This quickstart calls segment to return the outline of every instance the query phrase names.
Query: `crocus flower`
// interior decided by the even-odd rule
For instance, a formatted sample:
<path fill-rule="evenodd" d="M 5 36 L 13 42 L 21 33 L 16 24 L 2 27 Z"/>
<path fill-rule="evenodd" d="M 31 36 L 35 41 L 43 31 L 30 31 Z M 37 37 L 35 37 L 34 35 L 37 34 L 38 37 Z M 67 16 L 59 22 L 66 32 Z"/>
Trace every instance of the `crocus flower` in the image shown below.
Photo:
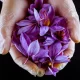
<path fill-rule="evenodd" d="M 44 4 L 43 5 L 43 0 L 35 0 L 34 3 L 35 4 L 31 4 L 29 10 L 28 8 L 28 12 L 32 15 L 34 14 L 34 8 L 38 10 L 39 11 L 42 7 Z"/>
<path fill-rule="evenodd" d="M 43 0 L 35 0 L 34 4 L 31 4 L 29 9 L 28 10 L 29 14 L 30 15 L 25 18 L 26 19 L 19 21 L 21 22 L 16 23 L 16 24 L 15 28 L 13 32 L 12 41 L 15 46 L 26 58 L 30 60 L 36 64 L 40 67 L 44 68 L 46 72 L 45 71 L 45 75 L 52 75 L 56 76 L 56 73 L 60 71 L 55 67 L 54 68 L 54 64 L 57 64 L 69 62 L 69 57 L 64 55 L 64 49 L 65 51 L 68 47 L 68 44 L 70 40 L 69 37 L 70 39 L 69 34 L 69 32 L 67 28 L 67 26 L 66 19 L 57 15 L 56 17 L 56 15 L 53 7 L 49 4 L 43 4 Z"/>
<path fill-rule="evenodd" d="M 57 40 L 58 40 L 63 43 L 65 43 L 69 42 L 70 38 L 69 40 L 69 30 L 67 28 L 66 18 L 65 20 L 63 17 L 55 16 L 54 21 L 54 23 L 52 24 L 50 28 L 52 37 Z"/>
<path fill-rule="evenodd" d="M 53 44 L 54 45 L 49 46 L 49 52 L 50 60 L 51 60 L 49 64 L 48 62 L 49 65 L 46 75 L 52 75 L 56 76 L 56 74 L 59 70 L 54 67 L 54 64 L 59 63 L 64 63 L 69 62 L 69 60 L 67 56 L 65 56 L 63 52 L 66 48 L 66 46 L 63 47 L 60 42 L 57 42 Z"/>

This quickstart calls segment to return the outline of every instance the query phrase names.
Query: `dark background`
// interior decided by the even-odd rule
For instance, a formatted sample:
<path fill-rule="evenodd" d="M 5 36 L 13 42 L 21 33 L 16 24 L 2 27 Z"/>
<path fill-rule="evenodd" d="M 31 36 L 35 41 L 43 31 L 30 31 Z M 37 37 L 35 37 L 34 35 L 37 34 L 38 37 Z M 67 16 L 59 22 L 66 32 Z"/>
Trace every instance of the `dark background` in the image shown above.
<path fill-rule="evenodd" d="M 76 44 L 76 48 L 74 56 L 71 60 L 71 61 L 63 70 L 58 73 L 56 78 L 53 76 L 45 76 L 41 78 L 36 77 L 38 78 L 36 78 L 31 75 L 26 71 L 21 68 L 14 63 L 10 55 L 8 54 L 4 56 L 0 55 L 0 80 L 10 80 L 15 79 L 18 80 L 16 79 L 20 80 L 19 79 L 23 80 L 27 80 L 32 78 L 33 80 L 36 79 L 34 80 L 43 79 L 47 80 L 45 79 L 50 80 L 48 79 L 53 80 L 71 80 L 69 79 L 74 80 L 72 79 L 76 80 L 74 79 L 79 80 L 80 80 L 80 44 Z M 73 0 L 75 4 L 77 11 L 80 17 L 80 0 Z M 1 4 L 0 2 L 0 6 L 3 6 Z"/>

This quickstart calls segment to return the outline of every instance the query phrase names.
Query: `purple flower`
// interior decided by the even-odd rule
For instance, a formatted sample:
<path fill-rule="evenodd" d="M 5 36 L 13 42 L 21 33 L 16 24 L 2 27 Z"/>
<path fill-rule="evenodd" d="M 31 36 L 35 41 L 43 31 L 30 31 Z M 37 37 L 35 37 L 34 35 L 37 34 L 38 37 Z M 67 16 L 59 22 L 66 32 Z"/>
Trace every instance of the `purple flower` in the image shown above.
<path fill-rule="evenodd" d="M 54 64 L 58 63 L 56 64 L 60 63 L 64 63 L 69 62 L 69 61 L 68 57 L 64 55 L 63 51 L 64 51 L 66 47 L 63 47 L 61 43 L 59 42 L 57 42 L 55 43 L 49 47 L 49 53 L 50 63 L 48 63 L 49 66 L 47 71 L 46 74 L 47 75 L 52 75 L 56 76 L 56 74 L 59 70 L 58 69 L 54 67 Z"/>
<path fill-rule="evenodd" d="M 67 28 L 66 18 L 65 20 L 63 17 L 55 16 L 54 21 L 54 22 L 51 26 L 50 28 L 52 37 L 57 40 L 58 40 L 62 43 L 65 43 L 69 42 L 70 38 L 69 40 L 69 30 Z"/>
<path fill-rule="evenodd" d="M 34 15 L 37 22 L 40 26 L 40 36 L 44 36 L 48 31 L 50 26 L 52 23 L 54 16 L 54 11 L 51 5 L 47 4 L 44 4 L 43 7 L 39 12 L 38 14 L 38 12 L 35 8 L 34 11 Z"/>
<path fill-rule="evenodd" d="M 59 70 L 55 68 L 52 68 L 52 69 L 48 67 L 48 68 L 45 75 L 52 75 L 56 76 L 56 72 L 57 74 Z"/>
<path fill-rule="evenodd" d="M 40 10 L 42 8 L 43 4 L 43 0 L 35 0 L 34 3 L 35 4 L 31 4 L 29 10 L 28 8 L 28 12 L 32 15 L 34 14 L 34 8 L 38 10 Z"/>
<path fill-rule="evenodd" d="M 57 64 L 69 62 L 68 56 L 65 56 L 64 53 L 64 49 L 65 51 L 68 47 L 68 44 L 70 40 L 69 33 L 69 29 L 68 31 L 67 26 L 66 19 L 62 18 L 64 17 L 56 16 L 55 12 L 53 8 L 50 4 L 43 4 L 43 0 L 35 0 L 34 4 L 31 4 L 29 9 L 28 10 L 29 14 L 30 15 L 25 18 L 26 19 L 19 21 L 21 22 L 16 23 L 16 24 L 15 28 L 13 32 L 12 41 L 15 46 L 22 54 L 33 62 L 37 64 L 40 67 L 45 68 L 46 72 L 45 75 L 52 75 L 56 76 L 56 73 L 60 71 L 55 67 L 54 68 L 54 64 Z"/>

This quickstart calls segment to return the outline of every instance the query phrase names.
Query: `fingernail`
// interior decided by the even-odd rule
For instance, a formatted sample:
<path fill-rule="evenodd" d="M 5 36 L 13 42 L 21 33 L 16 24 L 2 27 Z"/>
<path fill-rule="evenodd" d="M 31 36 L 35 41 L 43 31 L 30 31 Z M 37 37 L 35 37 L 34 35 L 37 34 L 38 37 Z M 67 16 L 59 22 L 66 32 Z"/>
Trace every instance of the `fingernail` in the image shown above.
<path fill-rule="evenodd" d="M 8 53 L 10 49 L 11 42 L 11 38 L 9 37 L 7 37 L 7 38 L 3 40 L 2 44 L 1 46 L 0 44 L 1 48 L 0 52 L 1 50 L 0 54 L 1 53 L 4 55 Z"/>
<path fill-rule="evenodd" d="M 28 71 L 35 77 L 36 77 L 36 71 L 32 70 Z"/>
<path fill-rule="evenodd" d="M 44 76 L 45 72 L 43 69 L 39 69 L 38 73 L 37 74 L 38 77 L 40 77 Z"/>
<path fill-rule="evenodd" d="M 0 54 L 3 54 L 4 50 L 4 40 L 1 40 L 0 38 Z"/>

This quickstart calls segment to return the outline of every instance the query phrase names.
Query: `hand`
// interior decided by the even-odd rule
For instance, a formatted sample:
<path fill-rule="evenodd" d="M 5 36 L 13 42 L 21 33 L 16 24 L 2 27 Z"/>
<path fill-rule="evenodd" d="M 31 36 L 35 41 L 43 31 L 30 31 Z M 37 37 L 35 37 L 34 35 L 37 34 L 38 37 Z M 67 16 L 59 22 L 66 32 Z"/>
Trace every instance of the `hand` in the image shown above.
<path fill-rule="evenodd" d="M 29 72 L 31 74 L 35 76 L 37 75 L 39 77 L 43 76 L 45 73 L 44 69 L 38 67 L 37 65 L 26 59 L 26 57 L 25 57 L 17 50 L 13 44 L 12 43 L 9 53 L 10 51 L 10 54 L 16 64 L 18 65 Z"/>
<path fill-rule="evenodd" d="M 26 12 L 27 10 L 28 4 L 27 0 L 1 0 L 3 3 L 1 12 L 0 17 L 0 44 L 1 42 L 0 47 L 0 53 L 4 54 L 8 53 L 10 48 L 11 42 L 11 37 L 12 33 L 15 23 L 22 19 L 26 16 Z"/>
<path fill-rule="evenodd" d="M 21 52 L 20 54 L 14 46 L 12 46 L 11 45 L 11 37 L 12 33 L 15 23 L 19 21 L 25 17 L 27 12 L 28 3 L 27 0 L 2 0 L 3 4 L 2 9 L 0 16 L 0 53 L 4 54 L 8 53 L 8 52 L 10 48 L 10 53 L 15 63 L 19 65 L 21 67 L 26 70 L 30 73 L 35 76 L 37 75 L 38 76 L 43 76 L 44 74 L 44 70 L 38 67 L 33 63 L 30 61 L 26 61 L 28 62 L 24 64 L 24 63 L 26 60 L 26 58 L 25 57 L 21 55 Z M 9 47 L 11 46 L 11 48 Z"/>
<path fill-rule="evenodd" d="M 40 74 L 44 73 L 44 70 L 43 69 L 39 69 L 36 65 L 29 61 L 25 64 L 22 64 L 25 62 L 26 58 L 21 55 L 14 46 L 11 46 L 11 49 L 10 47 L 11 43 L 11 36 L 13 28 L 13 27 L 15 24 L 17 22 L 25 17 L 25 11 L 27 7 L 27 1 L 25 0 L 4 0 L 3 2 L 3 6 L 2 8 L 0 22 L 1 20 L 0 24 L 1 22 L 0 29 L 0 43 L 2 43 L 1 47 L 0 48 L 1 49 L 0 52 L 1 53 L 7 53 L 9 50 L 10 49 L 10 52 L 11 55 L 15 63 L 16 63 L 20 66 L 26 70 L 28 70 L 31 74 L 36 75 L 38 74 L 36 73 L 42 73 Z M 75 43 L 73 42 L 79 42 L 80 40 L 80 36 L 79 38 L 80 34 L 79 19 L 75 8 L 73 4 L 72 0 L 58 0 L 52 1 L 54 0 L 49 0 L 49 4 L 50 3 L 56 8 L 54 9 L 60 13 L 60 15 L 61 15 L 65 17 L 66 19 L 67 17 L 68 23 L 68 27 L 70 31 L 71 39 L 74 41 L 71 41 L 69 47 L 65 52 L 65 54 L 70 56 L 71 58 L 74 52 L 75 47 Z M 59 66 L 63 67 L 64 66 L 60 66 L 64 64 L 60 64 Z M 21 5 L 16 5 L 19 4 Z M 55 66 L 57 66 L 56 64 Z M 14 4 L 11 4 L 12 3 Z"/>
<path fill-rule="evenodd" d="M 68 28 L 70 32 L 70 36 L 72 40 L 70 41 L 68 49 L 65 51 L 64 50 L 64 54 L 69 56 L 71 58 L 73 56 L 75 49 L 75 43 L 76 43 L 80 42 L 80 26 L 79 17 L 76 10 L 75 6 L 72 0 L 49 0 L 49 3 L 54 6 L 56 12 L 60 13 L 59 14 L 67 19 L 68 27 Z M 62 64 L 55 64 L 54 66 L 58 67 L 60 70 L 64 68 L 67 63 L 66 64 L 64 63 Z"/>

